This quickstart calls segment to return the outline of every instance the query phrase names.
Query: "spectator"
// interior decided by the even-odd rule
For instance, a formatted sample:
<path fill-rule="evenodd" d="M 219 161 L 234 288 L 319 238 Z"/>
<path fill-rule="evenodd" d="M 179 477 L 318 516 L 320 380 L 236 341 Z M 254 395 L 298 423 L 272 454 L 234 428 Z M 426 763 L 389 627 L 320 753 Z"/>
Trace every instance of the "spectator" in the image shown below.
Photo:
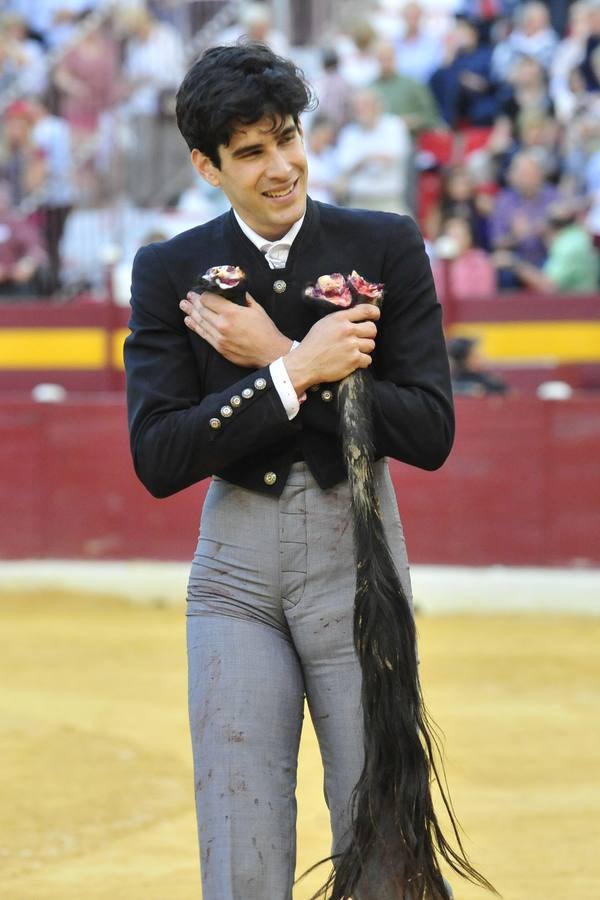
<path fill-rule="evenodd" d="M 440 236 L 443 227 L 448 219 L 462 219 L 468 224 L 474 245 L 485 250 L 489 249 L 489 218 L 493 204 L 489 194 L 476 190 L 474 181 L 467 167 L 463 165 L 449 167 L 444 173 L 439 203 L 433 207 L 429 215 L 426 232 L 434 239 Z"/>
<path fill-rule="evenodd" d="M 73 167 L 71 133 L 68 124 L 61 118 L 52 114 L 41 100 L 32 98 L 28 103 L 29 117 L 31 124 L 30 138 L 32 147 L 42 162 L 35 191 L 38 208 L 43 217 L 44 229 L 49 260 L 49 289 L 54 290 L 60 286 L 60 243 L 66 222 L 75 198 L 73 182 Z"/>
<path fill-rule="evenodd" d="M 506 80 L 516 60 L 521 56 L 527 56 L 536 59 L 549 72 L 558 42 L 558 36 L 551 27 L 548 9 L 541 1 L 533 0 L 518 7 L 515 13 L 515 28 L 506 38 L 498 43 L 493 51 L 492 70 L 496 80 Z"/>
<path fill-rule="evenodd" d="M 44 165 L 41 153 L 33 145 L 31 140 L 32 118 L 32 107 L 27 101 L 19 100 L 9 105 L 4 115 L 3 142 L 1 168 L 2 173 L 11 186 L 11 206 L 18 207 L 38 187 L 44 176 Z"/>
<path fill-rule="evenodd" d="M 346 45 L 347 49 L 341 56 L 341 72 L 346 82 L 355 88 L 361 88 L 371 84 L 378 74 L 378 66 L 374 51 L 376 39 L 376 33 L 369 23 L 365 21 L 355 21 L 348 29 L 348 35 L 351 41 Z M 340 46 L 344 46 L 343 42 Z"/>
<path fill-rule="evenodd" d="M 564 166 L 566 174 L 575 184 L 576 192 L 590 203 L 590 208 L 587 218 L 587 224 L 592 234 L 596 236 L 596 241 L 600 247 L 600 94 L 585 94 L 585 103 L 581 101 L 581 107 L 573 118 L 565 135 L 564 146 Z"/>
<path fill-rule="evenodd" d="M 519 117 L 530 112 L 551 116 L 554 114 L 554 105 L 550 97 L 548 77 L 544 67 L 533 57 L 522 56 L 516 59 L 509 71 L 507 77 L 507 83 L 509 90 L 500 105 L 500 115 L 508 118 L 512 126 L 513 135 L 518 142 L 521 138 L 518 128 Z"/>
<path fill-rule="evenodd" d="M 184 61 L 184 50 L 181 40 L 173 27 L 158 20 L 142 8 L 123 9 L 116 20 L 126 40 L 123 67 L 123 73 L 127 98 L 127 110 L 131 115 L 147 117 L 159 115 L 164 92 L 175 91 L 183 75 Z"/>
<path fill-rule="evenodd" d="M 445 302 L 447 290 L 457 300 L 469 299 L 492 298 L 496 295 L 496 272 L 492 261 L 484 250 L 473 246 L 473 234 L 469 222 L 459 217 L 445 219 L 438 245 L 444 252 L 439 254 L 447 259 L 435 259 L 432 267 L 437 292 L 441 302 Z"/>
<path fill-rule="evenodd" d="M 491 126 L 498 111 L 497 88 L 491 76 L 491 48 L 480 44 L 477 25 L 471 20 L 464 18 L 458 18 L 453 31 L 450 35 L 445 63 L 435 71 L 431 78 L 430 85 L 444 119 L 453 128 L 463 125 L 476 126 Z"/>
<path fill-rule="evenodd" d="M 560 140 L 560 131 L 556 119 L 540 111 L 533 109 L 519 113 L 515 125 L 516 138 L 510 130 L 504 150 L 500 151 L 497 147 L 495 156 L 496 178 L 502 185 L 506 184 L 508 171 L 515 154 L 522 152 L 527 152 L 536 157 L 542 168 L 546 179 L 555 184 L 560 183 L 563 172 L 563 158 Z"/>
<path fill-rule="evenodd" d="M 588 232 L 577 219 L 577 211 L 572 205 L 557 204 L 549 210 L 547 225 L 548 255 L 541 269 L 519 258 L 518 254 L 507 251 L 500 251 L 496 256 L 497 264 L 513 271 L 523 285 L 544 293 L 564 292 L 569 293 L 593 293 L 598 290 L 599 260 L 597 251 Z"/>
<path fill-rule="evenodd" d="M 47 260 L 38 231 L 32 224 L 11 210 L 11 187 L 8 181 L 0 179 L 0 295 L 3 299 L 31 294 L 36 291 L 36 278 Z"/>
<path fill-rule="evenodd" d="M 486 43 L 492 43 L 494 33 L 500 21 L 508 14 L 518 0 L 482 0 L 462 0 L 456 12 L 476 22 L 482 41 Z"/>
<path fill-rule="evenodd" d="M 598 92 L 600 89 L 600 3 L 596 0 L 590 0 L 588 11 L 588 21 L 589 33 L 587 39 L 584 58 L 581 65 L 581 69 L 585 82 L 588 91 Z"/>
<path fill-rule="evenodd" d="M 339 135 L 337 160 L 343 181 L 343 191 L 346 204 L 354 207 L 406 213 L 407 207 L 406 197 L 407 179 L 406 174 L 411 148 L 410 136 L 407 128 L 399 117 L 384 113 L 380 98 L 373 90 L 365 89 L 356 94 L 354 100 L 354 120 L 344 127 Z"/>
<path fill-rule="evenodd" d="M 478 342 L 475 338 L 463 337 L 458 337 L 450 340 L 448 344 L 448 351 L 453 393 L 457 395 L 470 396 L 482 396 L 490 394 L 505 394 L 509 387 L 497 376 L 485 371 L 485 363 L 478 349 Z"/>
<path fill-rule="evenodd" d="M 167 23 L 159 21 L 143 8 L 123 10 L 117 20 L 127 40 L 123 65 L 124 89 L 127 98 L 122 109 L 129 129 L 129 144 L 127 148 L 127 190 L 134 203 L 141 206 L 163 205 L 181 189 L 177 180 L 182 170 L 189 171 L 189 156 L 173 125 L 175 92 L 183 76 L 185 57 L 183 45 L 175 29 Z"/>
<path fill-rule="evenodd" d="M 319 99 L 319 110 L 333 125 L 337 133 L 351 118 L 352 108 L 351 96 L 352 90 L 348 82 L 340 72 L 338 53 L 332 48 L 327 48 L 322 51 L 321 61 L 322 72 L 315 80 L 314 86 L 316 95 Z"/>
<path fill-rule="evenodd" d="M 563 163 L 560 144 L 560 132 L 558 124 L 554 117 L 533 110 L 520 114 L 517 125 L 521 138 L 519 149 L 536 156 L 542 167 L 546 179 L 554 184 L 558 184 L 561 179 L 563 168 Z"/>
<path fill-rule="evenodd" d="M 16 5 L 17 10 L 26 20 L 30 30 L 43 41 L 44 45 L 53 51 L 63 46 L 75 36 L 78 26 L 85 16 L 99 6 L 102 0 L 17 0 Z"/>
<path fill-rule="evenodd" d="M 3 90 L 9 88 L 21 96 L 42 94 L 47 88 L 47 62 L 42 48 L 39 42 L 29 37 L 25 20 L 17 14 L 5 14 L 0 21 L 0 82 Z"/>
<path fill-rule="evenodd" d="M 570 7 L 569 14 L 569 30 L 567 36 L 560 41 L 555 52 L 550 75 L 550 93 L 556 109 L 557 115 L 561 122 L 568 122 L 575 110 L 574 94 L 571 76 L 574 70 L 578 70 L 585 57 L 587 42 L 590 31 L 590 14 L 588 0 L 579 0 Z"/>
<path fill-rule="evenodd" d="M 326 203 L 335 204 L 336 200 L 335 194 L 338 177 L 338 170 L 335 146 L 335 129 L 332 122 L 319 112 L 311 121 L 306 139 L 306 154 L 308 162 L 308 192 L 313 199 Z"/>
<path fill-rule="evenodd" d="M 218 42 L 223 44 L 234 43 L 241 38 L 245 40 L 255 41 L 266 44 L 277 54 L 285 56 L 289 54 L 289 46 L 285 35 L 273 28 L 272 15 L 269 6 L 261 2 L 246 2 L 241 5 L 239 23 L 223 32 L 219 36 Z"/>
<path fill-rule="evenodd" d="M 393 45 L 388 42 L 380 42 L 377 48 L 377 57 L 379 65 L 379 75 L 372 86 L 381 97 L 386 111 L 401 117 L 413 137 L 423 130 L 432 129 L 440 125 L 440 116 L 433 95 L 426 85 L 398 71 L 396 63 L 396 55 Z"/>
<path fill-rule="evenodd" d="M 522 151 L 514 157 L 508 172 L 509 187 L 499 193 L 490 222 L 490 234 L 493 247 L 498 250 L 512 250 L 523 260 L 538 268 L 542 266 L 546 256 L 544 237 L 549 208 L 557 199 L 557 189 L 545 181 L 543 169 L 535 155 Z M 504 288 L 518 287 L 524 285 L 512 268 L 499 265 L 499 287 Z"/>
<path fill-rule="evenodd" d="M 423 10 L 422 5 L 416 2 L 407 2 L 401 11 L 404 27 L 403 35 L 395 44 L 397 66 L 399 72 L 425 84 L 439 65 L 439 61 L 442 55 L 442 45 L 439 37 L 428 30 L 423 23 Z"/>
<path fill-rule="evenodd" d="M 98 128 L 100 115 L 115 104 L 118 96 L 119 66 L 118 49 L 116 43 L 102 26 L 89 30 L 60 60 L 54 72 L 54 83 L 61 93 L 59 107 L 60 113 L 70 125 L 76 140 L 91 136 Z"/>
<path fill-rule="evenodd" d="M 586 219 L 586 224 L 593 236 L 595 246 L 600 248 L 600 150 L 597 151 L 591 155 L 587 161 L 584 174 L 584 184 L 586 191 L 586 196 L 589 197 L 590 205 L 590 209 Z"/>

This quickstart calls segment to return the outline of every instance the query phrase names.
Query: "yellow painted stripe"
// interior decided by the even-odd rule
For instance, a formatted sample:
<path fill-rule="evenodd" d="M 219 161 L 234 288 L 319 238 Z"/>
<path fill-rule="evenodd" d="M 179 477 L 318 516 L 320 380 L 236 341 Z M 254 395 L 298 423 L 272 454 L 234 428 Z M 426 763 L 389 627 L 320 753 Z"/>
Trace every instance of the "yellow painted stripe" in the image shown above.
<path fill-rule="evenodd" d="M 482 351 L 491 361 L 513 363 L 600 362 L 600 322 L 591 321 L 548 322 L 458 323 L 449 329 L 449 335 L 477 336 L 480 340 Z M 62 328 L 41 327 L 37 328 L 0 328 L 0 369 L 9 370 L 66 369 L 101 369 L 106 365 L 108 352 L 113 368 L 123 370 L 123 341 L 129 332 L 127 327 L 114 332 L 110 352 L 106 340 L 106 332 L 101 328 Z"/>
<path fill-rule="evenodd" d="M 123 344 L 125 339 L 130 332 L 131 331 L 127 328 L 116 330 L 113 336 L 112 346 L 111 350 L 112 366 L 117 369 L 122 370 L 124 369 L 123 356 Z"/>
<path fill-rule="evenodd" d="M 479 338 L 481 351 L 488 359 L 500 362 L 513 363 L 600 362 L 600 321 L 566 321 L 548 322 L 457 323 L 448 330 L 451 337 L 461 335 Z"/>
<path fill-rule="evenodd" d="M 107 352 L 106 331 L 101 328 L 62 328 L 41 327 L 37 328 L 8 328 L 0 329 L 0 368 L 17 370 L 54 369 L 98 369 L 106 366 Z"/>

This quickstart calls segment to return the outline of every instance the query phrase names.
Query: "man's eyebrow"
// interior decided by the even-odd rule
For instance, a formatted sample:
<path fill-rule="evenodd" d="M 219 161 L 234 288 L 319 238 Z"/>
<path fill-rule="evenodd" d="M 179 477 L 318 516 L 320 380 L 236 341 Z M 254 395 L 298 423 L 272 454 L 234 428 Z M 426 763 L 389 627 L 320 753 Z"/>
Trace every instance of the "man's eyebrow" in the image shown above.
<path fill-rule="evenodd" d="M 232 157 L 238 158 L 256 151 L 263 149 L 263 144 L 254 144 L 250 145 L 243 145 L 232 152 Z M 292 123 L 277 133 L 277 139 L 285 138 L 293 134 L 297 131 L 297 126 L 293 123 Z"/>
<path fill-rule="evenodd" d="M 236 158 L 258 150 L 262 149 L 263 144 L 254 144 L 252 145 L 244 145 L 238 148 L 232 152 L 232 156 Z"/>

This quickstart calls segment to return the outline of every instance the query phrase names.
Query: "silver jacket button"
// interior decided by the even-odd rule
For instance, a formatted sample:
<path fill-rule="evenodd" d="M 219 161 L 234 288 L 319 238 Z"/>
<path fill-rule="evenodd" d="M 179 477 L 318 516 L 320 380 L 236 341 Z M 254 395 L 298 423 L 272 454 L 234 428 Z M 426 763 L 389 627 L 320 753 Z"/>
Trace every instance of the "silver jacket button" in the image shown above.
<path fill-rule="evenodd" d="M 261 391 L 265 389 L 267 386 L 267 382 L 265 378 L 259 377 L 254 382 L 254 386 L 257 390 Z"/>
<path fill-rule="evenodd" d="M 321 397 L 323 401 L 328 402 L 329 402 L 333 399 L 333 395 L 332 391 L 328 390 L 323 390 L 321 393 Z"/>
<path fill-rule="evenodd" d="M 227 418 L 232 416 L 233 415 L 233 411 L 232 407 L 228 405 L 224 405 L 221 409 L 220 412 L 223 417 Z"/>
<path fill-rule="evenodd" d="M 242 397 L 245 399 L 249 399 L 253 397 L 254 395 L 254 390 L 251 388 L 246 388 L 242 390 Z"/>
<path fill-rule="evenodd" d="M 213 429 L 219 429 L 221 426 L 221 422 L 219 418 L 214 417 L 209 420 L 209 426 Z"/>
<path fill-rule="evenodd" d="M 284 293 L 286 291 L 287 285 L 285 281 L 281 279 L 278 279 L 274 282 L 273 287 L 274 291 L 280 294 Z"/>
<path fill-rule="evenodd" d="M 239 407 L 241 404 L 241 398 L 239 395 L 235 395 L 230 398 L 230 403 L 232 407 Z"/>
<path fill-rule="evenodd" d="M 269 471 L 264 474 L 263 480 L 266 485 L 271 486 L 275 484 L 277 480 L 277 476 L 275 472 Z"/>

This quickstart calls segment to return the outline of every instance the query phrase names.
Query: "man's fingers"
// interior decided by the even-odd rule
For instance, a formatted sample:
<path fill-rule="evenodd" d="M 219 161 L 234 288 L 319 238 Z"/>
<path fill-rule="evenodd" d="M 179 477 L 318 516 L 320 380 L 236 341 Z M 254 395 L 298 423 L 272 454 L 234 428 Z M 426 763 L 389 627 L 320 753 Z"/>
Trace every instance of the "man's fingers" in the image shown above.
<path fill-rule="evenodd" d="M 189 315 L 184 317 L 184 322 L 187 327 L 196 334 L 204 339 L 215 348 L 220 339 L 220 335 L 215 330 L 210 323 L 203 319 L 198 320 Z"/>
<path fill-rule="evenodd" d="M 208 309 L 216 313 L 221 313 L 225 310 L 231 307 L 231 301 L 211 292 L 204 292 L 200 295 L 190 292 L 186 297 L 195 305 L 199 303 L 204 309 Z"/>
<path fill-rule="evenodd" d="M 381 313 L 380 308 L 371 303 L 360 303 L 344 312 L 349 321 L 357 322 L 369 320 L 379 320 Z"/>
<path fill-rule="evenodd" d="M 366 368 L 372 364 L 372 358 L 370 354 L 361 353 L 358 362 L 357 368 Z"/>
<path fill-rule="evenodd" d="M 375 341 L 368 339 L 364 338 L 359 340 L 357 346 L 361 353 L 366 354 L 370 354 L 374 351 L 375 347 Z"/>
<path fill-rule="evenodd" d="M 377 334 L 377 327 L 374 321 L 369 320 L 364 322 L 359 322 L 355 324 L 355 332 L 358 337 L 363 338 L 375 338 Z"/>
<path fill-rule="evenodd" d="M 205 322 L 209 323 L 213 326 L 216 326 L 219 319 L 219 313 L 215 312 L 200 299 L 199 295 L 194 295 L 195 300 L 184 300 L 180 302 L 180 307 L 186 315 L 190 317 L 198 324 Z M 209 295 L 202 295 L 203 297 Z M 224 302 L 229 303 L 229 301 Z"/>

